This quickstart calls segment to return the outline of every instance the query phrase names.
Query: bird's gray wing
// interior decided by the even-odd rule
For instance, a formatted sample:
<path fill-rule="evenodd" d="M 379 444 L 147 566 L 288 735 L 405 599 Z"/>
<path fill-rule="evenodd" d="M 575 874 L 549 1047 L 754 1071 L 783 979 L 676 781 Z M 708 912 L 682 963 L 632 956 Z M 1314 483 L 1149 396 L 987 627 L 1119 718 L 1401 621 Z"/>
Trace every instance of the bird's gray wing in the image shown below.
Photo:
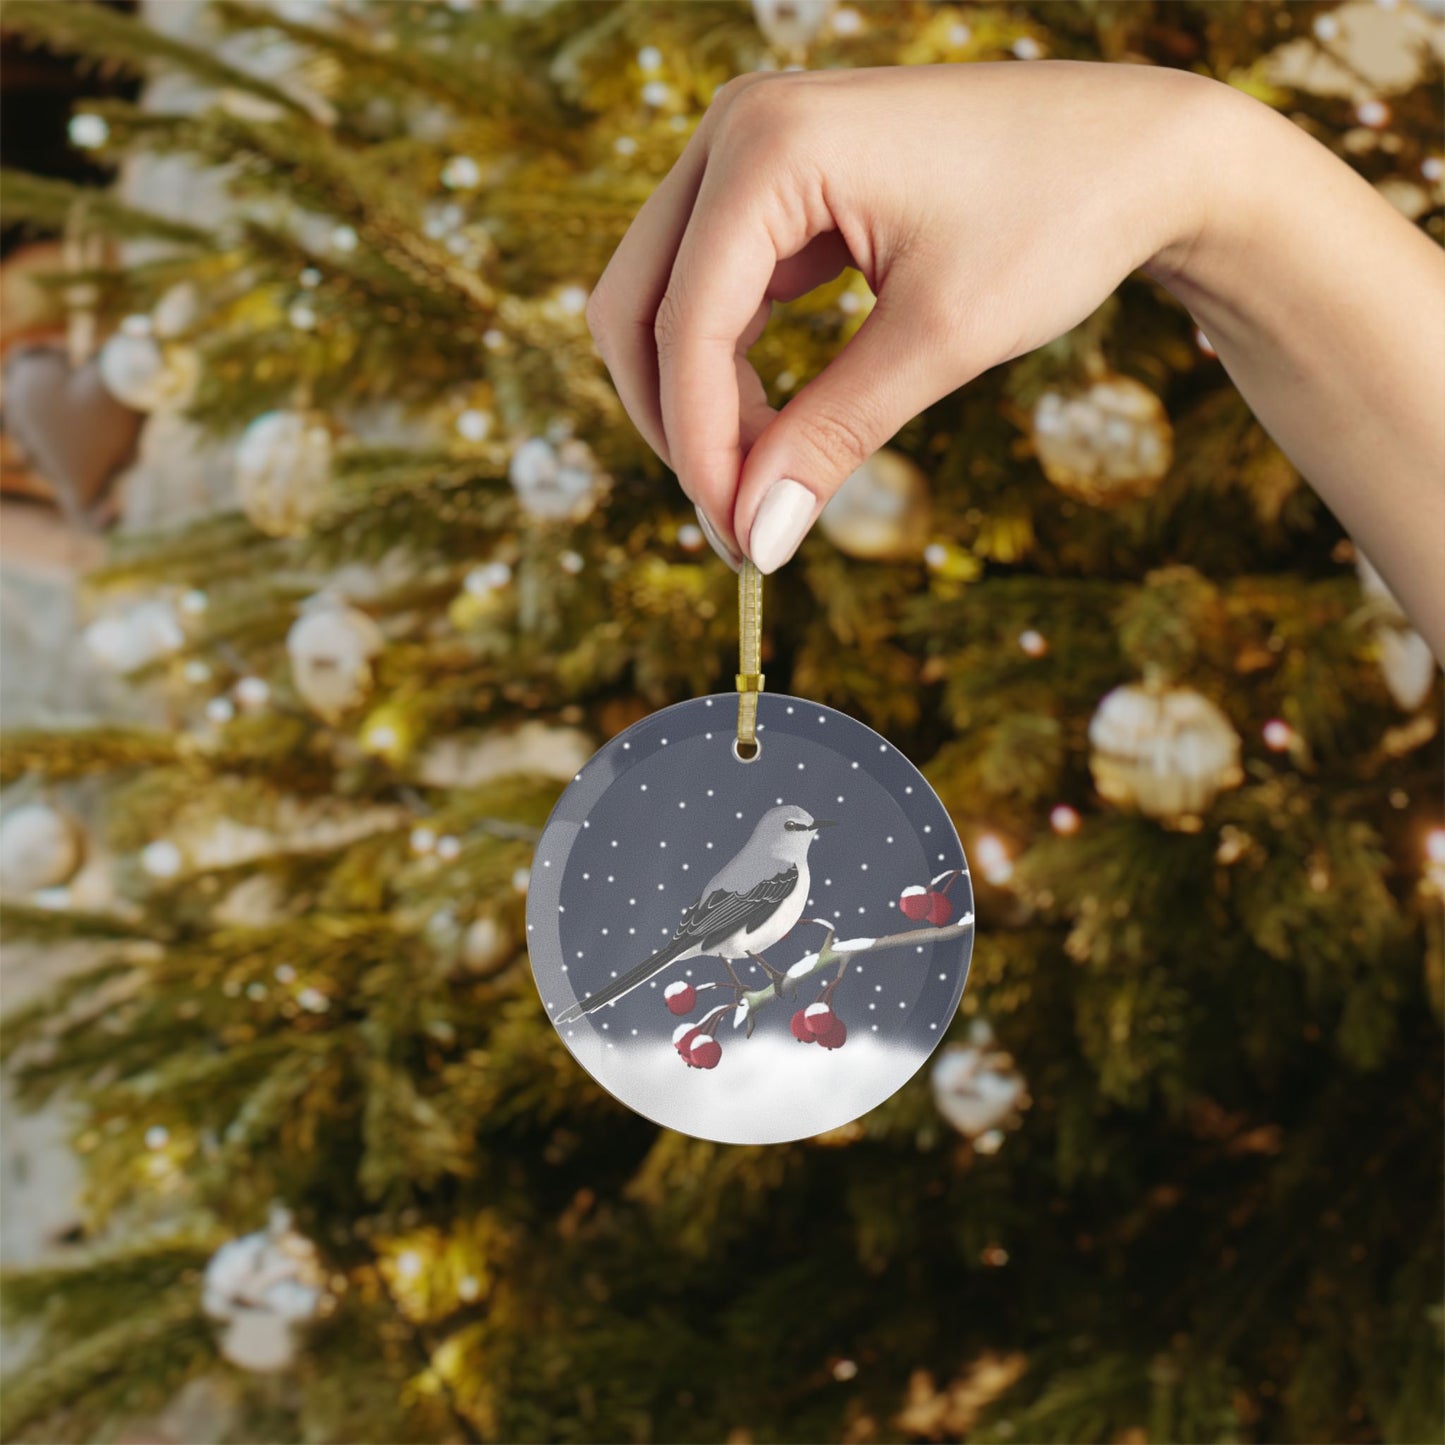
<path fill-rule="evenodd" d="M 675 936 L 696 944 L 703 953 L 743 930 L 754 931 L 767 921 L 790 895 L 797 884 L 799 875 L 797 865 L 789 865 L 786 869 L 761 880 L 745 891 L 731 891 L 721 888 L 711 890 L 687 911 Z"/>

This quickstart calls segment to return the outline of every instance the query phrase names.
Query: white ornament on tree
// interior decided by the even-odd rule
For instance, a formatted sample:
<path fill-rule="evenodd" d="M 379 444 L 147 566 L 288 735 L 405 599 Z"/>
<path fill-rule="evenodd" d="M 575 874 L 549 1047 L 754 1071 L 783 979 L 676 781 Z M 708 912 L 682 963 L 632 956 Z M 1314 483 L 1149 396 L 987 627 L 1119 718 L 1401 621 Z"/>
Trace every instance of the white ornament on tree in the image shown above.
<path fill-rule="evenodd" d="M 1173 431 L 1162 403 L 1147 387 L 1129 377 L 1113 374 L 1097 379 L 1081 391 L 1070 394 L 1047 392 L 1038 400 L 1033 413 L 1033 438 L 1039 462 L 1048 480 L 1066 494 L 1094 505 L 1105 505 L 1152 494 L 1172 463 Z"/>
<path fill-rule="evenodd" d="M 1379 662 L 1387 687 L 1398 706 L 1406 711 L 1413 711 L 1421 706 L 1429 694 L 1437 669 L 1435 658 L 1423 637 L 1410 626 L 1405 613 L 1375 568 L 1363 554 L 1357 552 L 1357 571 L 1362 592 L 1376 607 L 1378 618 L 1373 634 Z"/>
<path fill-rule="evenodd" d="M 523 509 L 533 517 L 546 520 L 580 520 L 590 513 L 606 480 L 588 446 L 576 438 L 566 438 L 554 443 L 550 438 L 536 437 L 522 442 L 514 452 L 509 465 L 509 478 Z"/>
<path fill-rule="evenodd" d="M 27 894 L 67 884 L 78 870 L 84 858 L 84 834 L 79 824 L 69 815 L 45 802 L 31 802 L 12 809 L 0 820 L 0 883 L 8 893 Z"/>
<path fill-rule="evenodd" d="M 931 1084 L 936 1107 L 949 1124 L 966 1137 L 976 1141 L 1017 1122 L 1020 1114 L 1030 1103 L 1026 1080 L 1016 1069 L 1010 1056 L 997 1046 L 989 1024 L 979 1019 L 971 1026 L 969 1044 L 952 1044 L 941 1051 L 931 1071 Z M 998 1145 L 991 1140 L 992 1147 L 984 1147 L 983 1152 L 994 1152 Z"/>
<path fill-rule="evenodd" d="M 751 0 L 757 26 L 770 44 L 793 59 L 800 60 L 809 46 L 822 31 L 835 7 L 835 0 Z"/>
<path fill-rule="evenodd" d="M 288 1211 L 274 1207 L 267 1228 L 226 1243 L 213 1255 L 205 1270 L 202 1304 L 207 1315 L 227 1326 L 220 1340 L 221 1353 L 234 1364 L 253 1372 L 269 1372 L 287 1368 L 295 1358 L 297 1326 L 317 1317 L 326 1298 L 323 1273 L 314 1245 L 292 1227 Z"/>
<path fill-rule="evenodd" d="M 88 651 L 105 666 L 121 674 L 129 673 L 156 662 L 180 649 L 184 645 L 185 635 L 170 603 L 161 599 L 147 599 L 95 620 L 86 627 L 83 638 Z"/>
<path fill-rule="evenodd" d="M 300 410 L 282 410 L 264 414 L 251 423 L 242 436 L 236 455 L 237 489 L 246 516 L 262 532 L 277 537 L 302 535 L 324 507 L 329 494 L 334 443 L 330 422 L 324 413 Z"/>
<path fill-rule="evenodd" d="M 162 839 L 151 842 L 141 851 L 140 860 L 143 870 L 153 878 L 167 880 L 178 876 L 184 865 L 184 855 L 174 842 Z"/>
<path fill-rule="evenodd" d="M 462 940 L 461 955 L 463 963 L 473 973 L 484 976 L 493 974 L 513 956 L 515 942 L 505 929 L 491 915 L 480 915 L 468 926 Z"/>
<path fill-rule="evenodd" d="M 372 661 L 381 651 L 385 641 L 376 623 L 366 614 L 330 594 L 320 594 L 308 602 L 286 636 L 293 683 L 308 707 L 326 721 L 335 722 L 366 699 L 372 688 Z"/>
<path fill-rule="evenodd" d="M 1240 758 L 1241 740 L 1227 717 L 1217 705 L 1193 689 L 1147 683 L 1119 686 L 1104 697 L 1089 725 L 1090 765 L 1099 794 L 1109 802 L 1173 824 L 1205 811 L 1220 791 L 1237 786 L 1243 779 Z"/>
<path fill-rule="evenodd" d="M 864 560 L 899 561 L 914 559 L 923 553 L 930 530 L 931 507 L 927 480 L 922 470 L 903 454 L 886 448 L 877 451 L 845 480 L 821 513 L 819 525 L 831 542 L 847 555 Z"/>
<path fill-rule="evenodd" d="M 199 360 L 192 348 L 178 344 L 162 344 L 151 331 L 147 317 L 145 331 L 123 330 L 110 337 L 101 348 L 97 361 L 100 376 L 108 391 L 122 404 L 143 412 L 183 408 L 190 400 L 199 377 Z"/>

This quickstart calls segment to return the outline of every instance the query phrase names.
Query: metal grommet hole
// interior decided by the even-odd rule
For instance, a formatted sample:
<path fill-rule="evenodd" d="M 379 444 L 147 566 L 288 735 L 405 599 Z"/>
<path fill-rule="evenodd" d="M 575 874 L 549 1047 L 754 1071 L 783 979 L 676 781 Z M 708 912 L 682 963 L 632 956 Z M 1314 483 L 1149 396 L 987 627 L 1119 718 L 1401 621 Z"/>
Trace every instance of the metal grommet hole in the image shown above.
<path fill-rule="evenodd" d="M 755 762 L 761 757 L 761 745 L 760 740 L 755 740 L 750 744 L 744 744 L 734 737 L 732 744 L 732 751 L 735 758 L 739 761 L 746 764 Z M 749 748 L 747 752 L 742 749 Z"/>

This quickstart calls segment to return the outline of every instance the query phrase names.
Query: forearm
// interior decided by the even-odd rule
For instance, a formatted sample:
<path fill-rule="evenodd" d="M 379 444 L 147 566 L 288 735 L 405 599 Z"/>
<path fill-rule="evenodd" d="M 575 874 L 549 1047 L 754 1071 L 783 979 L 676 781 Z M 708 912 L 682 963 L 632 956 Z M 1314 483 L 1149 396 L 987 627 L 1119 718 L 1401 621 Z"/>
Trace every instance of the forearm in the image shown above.
<path fill-rule="evenodd" d="M 1289 122 L 1245 97 L 1220 90 L 1201 168 L 1206 194 L 1195 225 L 1145 268 L 1188 307 L 1257 417 L 1375 563 L 1438 657 L 1445 656 L 1445 256 L 1357 175 Z"/>

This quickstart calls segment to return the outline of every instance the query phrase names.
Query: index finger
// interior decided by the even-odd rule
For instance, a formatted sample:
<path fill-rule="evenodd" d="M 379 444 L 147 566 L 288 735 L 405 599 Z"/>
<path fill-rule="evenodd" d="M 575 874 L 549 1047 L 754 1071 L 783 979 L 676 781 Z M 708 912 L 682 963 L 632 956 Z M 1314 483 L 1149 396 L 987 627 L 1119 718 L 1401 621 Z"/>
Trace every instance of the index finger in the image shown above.
<path fill-rule="evenodd" d="M 784 237 L 785 249 L 776 243 L 767 210 L 768 194 L 753 174 L 739 181 L 728 167 L 708 164 L 655 319 L 662 424 L 673 465 L 687 491 L 725 536 L 733 535 L 732 517 L 744 447 L 737 359 L 739 344 L 766 308 L 770 285 L 780 260 L 800 249 L 808 237 Z"/>

